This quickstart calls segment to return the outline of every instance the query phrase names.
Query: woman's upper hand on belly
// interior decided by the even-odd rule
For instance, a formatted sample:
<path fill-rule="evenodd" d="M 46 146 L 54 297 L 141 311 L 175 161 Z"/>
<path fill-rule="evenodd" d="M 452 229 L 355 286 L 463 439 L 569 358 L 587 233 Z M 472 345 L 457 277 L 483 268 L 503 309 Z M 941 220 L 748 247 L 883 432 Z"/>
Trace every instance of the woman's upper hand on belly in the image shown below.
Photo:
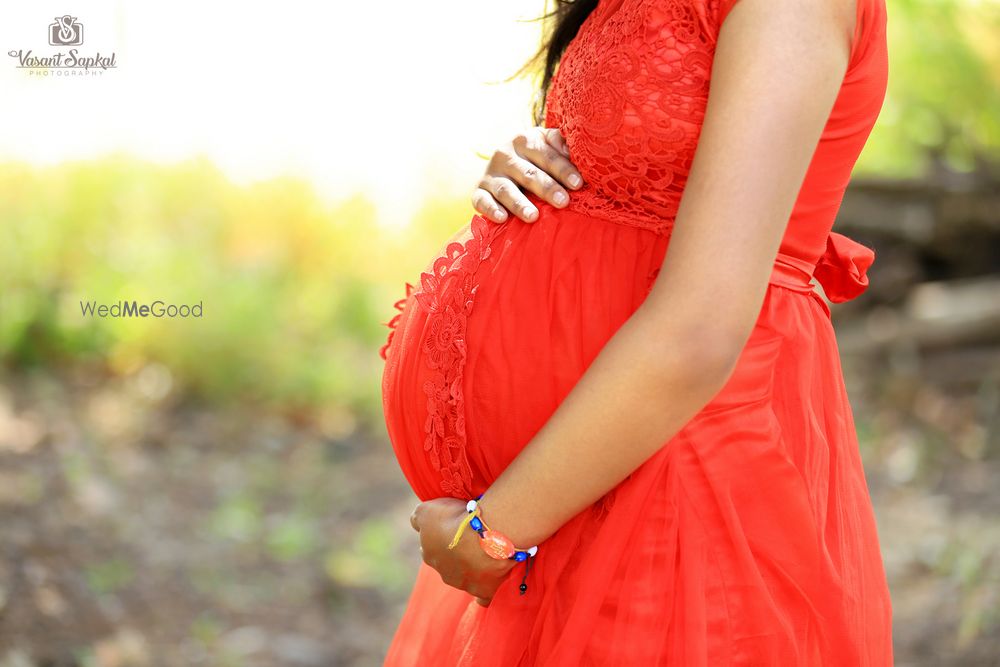
<path fill-rule="evenodd" d="M 537 217 L 537 210 L 525 196 L 522 189 L 532 192 L 557 208 L 564 208 L 570 200 L 566 188 L 579 189 L 583 184 L 582 177 L 570 160 L 565 140 L 557 128 L 533 127 L 519 134 L 510 142 L 496 150 L 490 160 L 483 176 L 471 197 L 475 211 L 498 223 L 507 221 L 509 212 L 526 222 L 533 222 Z"/>

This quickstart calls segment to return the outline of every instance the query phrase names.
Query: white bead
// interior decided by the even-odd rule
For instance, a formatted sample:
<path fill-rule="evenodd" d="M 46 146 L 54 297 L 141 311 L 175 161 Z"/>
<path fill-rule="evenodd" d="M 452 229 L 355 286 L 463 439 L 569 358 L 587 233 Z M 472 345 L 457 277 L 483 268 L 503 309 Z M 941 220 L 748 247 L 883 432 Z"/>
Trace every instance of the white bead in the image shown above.
<path fill-rule="evenodd" d="M 471 500 L 467 503 L 466 508 L 468 512 L 472 512 L 476 509 L 477 503 L 475 499 Z"/>
<path fill-rule="evenodd" d="M 527 551 L 532 558 L 537 552 L 538 548 L 537 546 L 530 547 Z"/>

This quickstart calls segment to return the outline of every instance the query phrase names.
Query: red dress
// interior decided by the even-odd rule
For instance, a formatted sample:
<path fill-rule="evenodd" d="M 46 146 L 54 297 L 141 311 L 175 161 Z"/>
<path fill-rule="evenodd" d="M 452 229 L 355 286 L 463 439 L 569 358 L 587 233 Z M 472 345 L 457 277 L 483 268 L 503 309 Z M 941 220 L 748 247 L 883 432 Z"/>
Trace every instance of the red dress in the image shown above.
<path fill-rule="evenodd" d="M 864 291 L 873 251 L 831 231 L 849 176 L 883 103 L 887 74 L 884 0 L 860 0 L 848 71 L 789 221 L 757 324 L 729 382 L 705 408 L 627 479 L 540 544 L 523 596 L 518 589 L 526 565 L 519 562 L 486 608 L 423 564 L 384 664 L 394 667 L 496 667 L 816 665 L 843 667 L 892 665 L 891 608 L 875 523 L 827 304 L 809 281 L 815 276 L 832 302 L 850 299 Z M 714 49 L 721 22 L 735 0 L 601 0 L 564 53 L 550 92 L 545 126 L 561 128 L 586 185 L 560 210 L 530 194 L 540 213 L 537 222 L 496 224 L 475 214 L 399 301 L 386 346 L 382 388 L 386 425 L 402 471 L 421 501 L 443 496 L 470 499 L 485 491 L 556 409 L 610 337 L 647 296 L 664 256 L 704 116 Z"/>

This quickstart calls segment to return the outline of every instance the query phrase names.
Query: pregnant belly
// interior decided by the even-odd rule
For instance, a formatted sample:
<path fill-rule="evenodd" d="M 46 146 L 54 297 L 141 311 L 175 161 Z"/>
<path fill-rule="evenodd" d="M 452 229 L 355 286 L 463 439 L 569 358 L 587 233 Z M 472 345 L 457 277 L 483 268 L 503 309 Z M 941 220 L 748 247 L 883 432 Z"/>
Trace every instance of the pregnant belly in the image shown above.
<path fill-rule="evenodd" d="M 645 299 L 664 256 L 668 238 L 640 228 L 627 226 L 556 208 L 533 198 L 541 213 L 535 224 L 515 220 L 499 225 L 477 215 L 453 237 L 396 307 L 400 309 L 383 352 L 386 360 L 382 381 L 383 408 L 389 436 L 401 469 L 418 497 L 425 500 L 446 495 L 466 499 L 484 491 L 539 429 L 566 396 L 606 342 Z"/>

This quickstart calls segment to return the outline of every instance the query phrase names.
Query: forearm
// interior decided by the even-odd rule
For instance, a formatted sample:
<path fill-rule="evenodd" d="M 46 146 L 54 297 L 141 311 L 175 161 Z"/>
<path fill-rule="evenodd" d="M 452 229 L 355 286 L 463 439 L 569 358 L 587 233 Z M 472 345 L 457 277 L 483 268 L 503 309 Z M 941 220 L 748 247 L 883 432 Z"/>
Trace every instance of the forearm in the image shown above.
<path fill-rule="evenodd" d="M 509 536 L 516 546 L 525 548 L 542 542 L 562 525 L 623 480 L 676 434 L 722 387 L 732 371 L 736 355 L 714 351 L 705 336 L 691 335 L 696 329 L 679 324 L 677 318 L 662 317 L 644 303 L 611 338 L 552 416 L 490 487 L 482 500 L 483 515 L 489 526 Z"/>

